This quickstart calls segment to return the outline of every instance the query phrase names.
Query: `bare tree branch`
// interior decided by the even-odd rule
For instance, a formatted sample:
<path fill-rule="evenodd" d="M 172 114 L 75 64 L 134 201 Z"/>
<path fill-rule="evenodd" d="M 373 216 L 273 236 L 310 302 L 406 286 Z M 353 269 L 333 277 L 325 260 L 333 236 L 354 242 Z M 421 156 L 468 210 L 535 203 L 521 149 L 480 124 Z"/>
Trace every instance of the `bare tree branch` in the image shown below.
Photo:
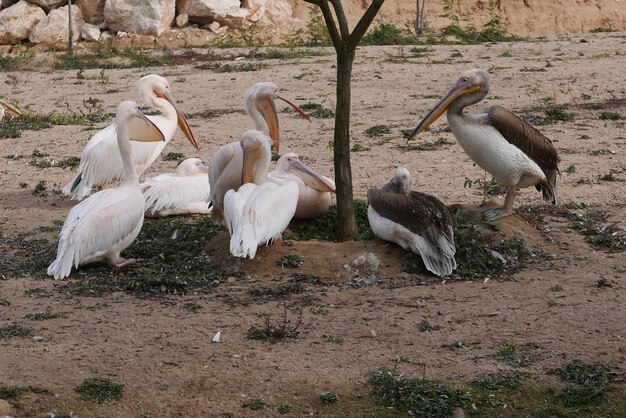
<path fill-rule="evenodd" d="M 336 14 L 340 29 L 342 39 L 345 40 L 349 39 L 350 34 L 348 25 L 347 20 L 340 0 L 330 0 L 331 4 L 332 4 Z"/>
<path fill-rule="evenodd" d="M 372 2 L 352 32 L 348 40 L 347 41 L 351 46 L 356 47 L 362 38 L 384 2 L 384 0 L 373 0 Z"/>
<path fill-rule="evenodd" d="M 341 44 L 341 37 L 337 29 L 334 19 L 333 15 L 328 4 L 328 0 L 304 0 L 305 2 L 313 4 L 318 6 L 322 12 L 330 37 L 336 50 Z"/>

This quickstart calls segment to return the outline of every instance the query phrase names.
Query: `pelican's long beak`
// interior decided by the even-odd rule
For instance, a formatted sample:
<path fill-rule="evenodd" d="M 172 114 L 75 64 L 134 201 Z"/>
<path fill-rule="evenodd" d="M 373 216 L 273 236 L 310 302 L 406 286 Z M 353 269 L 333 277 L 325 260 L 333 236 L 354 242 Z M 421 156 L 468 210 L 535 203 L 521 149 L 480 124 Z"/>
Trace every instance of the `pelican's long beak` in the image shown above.
<path fill-rule="evenodd" d="M 165 137 L 161 130 L 140 110 L 136 108 L 135 119 L 131 120 L 130 132 L 142 132 L 142 135 L 134 136 L 130 139 L 141 142 L 152 142 L 165 141 Z"/>
<path fill-rule="evenodd" d="M 269 136 L 272 140 L 273 146 L 276 152 L 279 153 L 280 141 L 279 124 L 274 100 L 268 97 L 257 100 L 257 106 L 268 126 Z M 296 105 L 287 99 L 281 96 L 277 96 L 277 98 L 282 100 L 292 107 L 305 119 L 310 122 L 310 119 L 306 113 Z"/>
<path fill-rule="evenodd" d="M 196 151 L 200 151 L 200 148 L 188 122 L 186 118 L 179 108 L 174 99 L 170 93 L 166 91 L 161 96 L 169 102 L 174 108 L 177 114 L 178 125 L 182 132 L 187 137 L 191 144 L 195 147 Z"/>
<path fill-rule="evenodd" d="M 209 166 L 204 164 L 200 164 L 200 166 L 198 166 L 198 171 L 201 173 L 209 173 Z"/>
<path fill-rule="evenodd" d="M 8 103 L 4 101 L 0 100 L 0 106 L 1 106 L 6 110 L 12 113 L 17 116 L 21 116 L 22 114 L 22 112 Z"/>
<path fill-rule="evenodd" d="M 288 170 L 300 178 L 309 186 L 316 190 L 323 192 L 336 192 L 335 183 L 331 180 L 317 173 L 316 171 L 297 160 L 296 160 L 289 163 Z"/>
<path fill-rule="evenodd" d="M 242 179 L 242 185 L 248 183 L 252 182 L 253 178 L 255 165 L 258 158 L 258 151 L 253 151 L 247 150 L 243 147 L 243 159 L 241 179 Z"/>
<path fill-rule="evenodd" d="M 427 128 L 438 119 L 457 98 L 466 94 L 472 93 L 480 89 L 480 85 L 468 85 L 469 81 L 465 78 L 461 78 L 457 82 L 424 117 L 410 134 L 407 139 L 407 142 L 411 141 L 415 136 Z"/>

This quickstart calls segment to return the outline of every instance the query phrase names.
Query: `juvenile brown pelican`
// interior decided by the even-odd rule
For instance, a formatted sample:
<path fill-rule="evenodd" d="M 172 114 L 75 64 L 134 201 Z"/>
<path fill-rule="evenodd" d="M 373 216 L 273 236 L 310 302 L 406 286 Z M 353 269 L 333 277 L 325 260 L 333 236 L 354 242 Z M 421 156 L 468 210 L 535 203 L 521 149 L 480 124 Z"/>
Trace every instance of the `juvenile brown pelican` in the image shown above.
<path fill-rule="evenodd" d="M 281 156 L 277 162 L 276 169 L 268 174 L 267 181 L 281 185 L 288 181 L 295 181 L 299 189 L 299 194 L 296 212 L 293 218 L 300 219 L 312 219 L 322 215 L 328 211 L 331 201 L 331 193 L 335 193 L 335 185 L 334 181 L 325 176 L 319 174 L 314 170 L 301 162 L 297 154 L 293 153 L 286 153 Z"/>
<path fill-rule="evenodd" d="M 448 209 L 440 200 L 433 196 L 427 194 L 411 191 L 411 179 L 409 171 L 405 168 L 399 166 L 396 170 L 393 178 L 379 189 L 371 188 L 367 194 L 369 204 L 368 213 L 368 219 L 372 230 L 379 238 L 396 243 L 405 249 L 420 255 L 427 269 L 439 276 L 448 276 L 457 266 L 454 256 L 456 251 L 454 242 L 452 218 Z"/>
<path fill-rule="evenodd" d="M 534 186 L 542 193 L 544 200 L 557 204 L 556 185 L 556 176 L 559 171 L 558 166 L 559 158 L 556 150 L 550 140 L 529 124 L 500 106 L 493 106 L 485 113 L 474 115 L 464 115 L 463 110 L 466 106 L 477 103 L 485 97 L 490 88 L 490 75 L 485 69 L 473 69 L 464 72 L 453 87 L 426 115 L 409 136 L 408 140 L 427 128 L 447 110 L 447 119 L 453 133 L 462 148 L 473 161 L 508 188 L 503 207 L 489 210 L 484 213 L 485 220 L 493 220 L 512 214 L 514 201 L 517 189 Z"/>
<path fill-rule="evenodd" d="M 130 138 L 148 142 L 165 141 L 165 137 L 156 124 L 143 114 L 132 101 L 124 101 L 119 105 L 115 121 L 117 143 L 123 166 L 122 182 L 119 187 L 102 190 L 90 196 L 71 209 L 60 233 L 56 260 L 47 268 L 47 274 L 57 279 L 62 279 L 70 274 L 72 267 L 99 261 L 106 261 L 115 266 L 119 267 L 136 262 L 135 258 L 126 260 L 119 254 L 132 243 L 140 232 L 144 219 L 144 200 L 139 183 Z M 150 134 L 143 136 L 136 136 L 137 131 Z"/>

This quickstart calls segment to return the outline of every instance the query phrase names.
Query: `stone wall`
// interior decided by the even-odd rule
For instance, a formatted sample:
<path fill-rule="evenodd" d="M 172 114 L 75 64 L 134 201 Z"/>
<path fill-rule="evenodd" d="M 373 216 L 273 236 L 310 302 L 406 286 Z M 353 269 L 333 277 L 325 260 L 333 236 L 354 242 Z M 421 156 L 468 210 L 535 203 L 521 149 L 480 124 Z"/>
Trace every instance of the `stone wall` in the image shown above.
<path fill-rule="evenodd" d="M 279 42 L 300 29 L 305 29 L 313 14 L 318 12 L 317 8 L 301 0 L 75 0 L 72 5 L 73 40 L 93 41 L 114 37 L 122 38 L 129 37 L 150 38 L 148 43 L 164 45 L 158 40 L 164 36 L 176 44 L 175 39 L 189 41 L 184 28 L 190 27 L 196 39 L 192 44 L 201 44 L 228 33 L 237 34 L 254 26 L 254 35 L 268 42 Z M 425 19 L 430 30 L 436 31 L 450 24 L 451 18 L 458 19 L 460 26 L 479 29 L 496 15 L 509 33 L 524 36 L 583 32 L 598 28 L 608 28 L 621 31 L 626 30 L 626 0 L 455 0 L 450 8 L 444 10 L 443 1 L 426 0 Z M 0 45 L 12 45 L 26 41 L 38 44 L 57 46 L 66 44 L 69 32 L 67 0 L 0 0 Z M 397 26 L 413 25 L 416 4 L 415 0 L 386 0 L 374 24 L 391 23 Z M 362 0 L 342 0 L 351 27 L 355 25 L 369 3 Z"/>

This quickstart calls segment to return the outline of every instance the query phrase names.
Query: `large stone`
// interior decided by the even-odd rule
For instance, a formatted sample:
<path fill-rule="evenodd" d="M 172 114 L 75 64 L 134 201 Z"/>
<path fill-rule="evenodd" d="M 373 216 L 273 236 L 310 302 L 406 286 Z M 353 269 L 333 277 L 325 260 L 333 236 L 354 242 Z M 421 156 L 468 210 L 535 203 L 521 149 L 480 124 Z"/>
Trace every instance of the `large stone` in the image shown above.
<path fill-rule="evenodd" d="M 40 21 L 46 17 L 45 13 L 39 6 L 33 5 L 24 0 L 0 11 L 0 44 L 13 44 L 18 43 L 22 40 L 28 38 L 35 27 Z"/>
<path fill-rule="evenodd" d="M 29 0 L 30 3 L 36 4 L 48 11 L 58 8 L 67 3 L 67 0 Z"/>
<path fill-rule="evenodd" d="M 234 28 L 242 28 L 245 20 L 248 15 L 248 11 L 244 8 L 240 7 L 240 0 L 179 0 L 179 11 L 189 16 L 190 21 L 202 24 L 209 24 L 213 22 L 217 22 L 222 26 L 226 26 Z"/>
<path fill-rule="evenodd" d="M 7 8 L 11 6 L 16 3 L 17 3 L 18 0 L 0 0 L 0 10 Z"/>
<path fill-rule="evenodd" d="M 105 21 L 108 28 L 116 31 L 133 32 L 143 35 L 152 35 L 159 36 L 171 27 L 175 16 L 175 0 L 155 0 L 151 1 L 139 0 L 107 0 L 104 10 Z"/>
<path fill-rule="evenodd" d="M 67 43 L 69 35 L 68 5 L 57 9 L 52 10 L 45 18 L 41 20 L 33 30 L 29 38 L 30 41 L 36 44 L 42 44 L 51 45 L 63 43 Z M 84 22 L 80 8 L 76 7 L 72 7 L 72 40 L 77 41 L 80 37 L 82 27 Z"/>
<path fill-rule="evenodd" d="M 104 13 L 104 9 L 106 0 L 76 0 L 75 3 L 81 10 L 85 22 L 95 25 L 100 25 L 105 22 Z"/>
<path fill-rule="evenodd" d="M 89 23 L 84 23 L 81 30 L 81 37 L 83 40 L 90 41 L 97 41 L 101 38 L 101 33 L 99 27 Z"/>

